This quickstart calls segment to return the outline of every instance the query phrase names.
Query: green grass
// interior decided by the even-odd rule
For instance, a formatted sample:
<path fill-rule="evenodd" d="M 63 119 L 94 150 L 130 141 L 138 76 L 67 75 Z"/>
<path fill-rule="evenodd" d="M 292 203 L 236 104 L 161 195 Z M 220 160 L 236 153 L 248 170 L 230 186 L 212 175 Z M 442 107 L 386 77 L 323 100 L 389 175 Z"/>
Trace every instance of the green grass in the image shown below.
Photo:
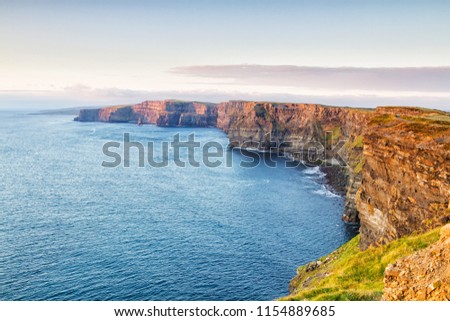
<path fill-rule="evenodd" d="M 419 117 L 423 117 L 437 115 L 448 115 L 450 114 L 446 112 L 441 110 L 420 107 L 406 106 L 380 106 L 375 109 L 382 111 L 384 113 L 388 112 L 389 113 L 394 113 L 405 116 L 406 115 L 414 115 Z"/>
<path fill-rule="evenodd" d="M 421 122 L 412 122 L 414 123 L 409 123 L 405 125 L 405 129 L 409 131 L 411 131 L 418 134 L 423 134 L 432 135 L 430 136 L 440 135 L 450 130 L 450 126 L 444 125 L 446 126 L 442 126 L 442 124 L 427 123 Z"/>
<path fill-rule="evenodd" d="M 329 146 L 331 147 L 342 139 L 343 134 L 342 133 L 340 125 L 339 125 L 331 128 L 332 129 L 325 130 L 325 137 L 327 146 Z"/>
<path fill-rule="evenodd" d="M 441 114 L 437 114 L 435 115 L 427 116 L 426 118 L 431 120 L 445 122 L 450 123 L 450 116 L 449 114 L 445 115 Z"/>
<path fill-rule="evenodd" d="M 363 160 L 362 151 L 364 143 L 363 142 L 363 135 L 358 136 L 349 138 L 344 145 L 343 148 L 346 154 L 345 160 L 354 173 L 357 174 L 362 171 L 363 164 Z"/>
<path fill-rule="evenodd" d="M 360 135 L 356 137 L 355 138 L 353 142 L 351 147 L 352 149 L 355 148 L 363 148 L 363 137 L 364 136 Z"/>
<path fill-rule="evenodd" d="M 438 137 L 447 134 L 450 130 L 450 116 L 448 113 L 431 110 L 423 110 L 419 108 L 408 108 L 409 111 L 417 112 L 410 115 L 404 115 L 400 114 L 396 115 L 390 114 L 381 114 L 374 117 L 370 120 L 369 124 L 372 125 L 384 127 L 396 127 L 400 130 L 405 130 L 420 135 L 425 135 L 434 137 Z M 382 109 L 388 109 L 390 108 L 384 107 Z"/>
<path fill-rule="evenodd" d="M 355 174 L 358 174 L 362 172 L 362 171 L 364 160 L 362 156 L 360 160 L 354 167 L 353 170 Z"/>
<path fill-rule="evenodd" d="M 296 289 L 295 293 L 280 299 L 284 300 L 379 300 L 382 295 L 384 284 L 384 271 L 387 265 L 418 250 L 425 248 L 439 239 L 439 228 L 424 234 L 407 236 L 380 247 L 372 248 L 362 251 L 358 248 L 360 236 L 357 236 L 329 255 L 320 259 L 323 263 L 328 256 L 332 261 L 323 264 L 318 268 L 312 271 L 306 272 L 306 266 L 300 267 L 296 278 L 291 283 Z"/>
<path fill-rule="evenodd" d="M 429 124 L 440 125 L 446 126 L 450 126 L 450 116 L 444 115 L 430 115 L 432 116 L 423 117 L 419 117 L 405 116 L 401 117 L 402 119 L 413 122 Z"/>
<path fill-rule="evenodd" d="M 341 137 L 342 135 L 341 128 L 340 126 L 336 126 L 332 128 L 331 133 L 333 140 L 338 141 Z"/>
<path fill-rule="evenodd" d="M 390 114 L 381 114 L 374 117 L 370 120 L 369 124 L 374 125 L 385 125 L 390 123 L 396 120 L 396 118 L 394 115 Z"/>

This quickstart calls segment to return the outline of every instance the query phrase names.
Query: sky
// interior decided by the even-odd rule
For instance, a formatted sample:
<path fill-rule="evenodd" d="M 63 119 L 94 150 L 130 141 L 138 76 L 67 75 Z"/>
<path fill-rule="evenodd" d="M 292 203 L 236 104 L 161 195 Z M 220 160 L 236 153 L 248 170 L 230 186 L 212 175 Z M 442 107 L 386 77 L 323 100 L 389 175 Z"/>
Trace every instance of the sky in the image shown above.
<path fill-rule="evenodd" d="M 170 98 L 218 102 L 233 99 L 285 101 L 368 107 L 383 105 L 412 105 L 450 110 L 450 1 L 414 0 L 403 1 L 365 0 L 307 0 L 171 1 L 106 0 L 76 1 L 14 1 L 0 0 L 0 108 L 47 108 L 134 103 L 149 99 L 166 99 Z"/>

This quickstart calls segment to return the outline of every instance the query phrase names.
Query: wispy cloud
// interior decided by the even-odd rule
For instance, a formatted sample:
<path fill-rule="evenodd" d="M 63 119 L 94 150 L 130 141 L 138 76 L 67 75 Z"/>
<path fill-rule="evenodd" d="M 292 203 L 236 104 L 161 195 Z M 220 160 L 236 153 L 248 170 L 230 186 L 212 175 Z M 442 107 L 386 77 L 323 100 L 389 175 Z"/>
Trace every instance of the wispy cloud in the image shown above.
<path fill-rule="evenodd" d="M 331 90 L 335 91 L 340 90 L 352 91 L 356 90 L 371 91 L 389 91 L 450 93 L 450 66 L 434 67 L 374 68 L 348 67 L 316 67 L 285 65 L 243 65 L 210 65 L 184 66 L 173 68 L 169 72 L 187 76 L 214 79 L 222 79 L 223 83 L 230 84 L 276 86 L 283 86 Z"/>
<path fill-rule="evenodd" d="M 450 111 L 450 96 L 445 97 L 408 94 L 409 95 L 395 94 L 384 96 L 372 94 L 311 94 L 305 93 L 299 94 L 276 91 L 240 90 L 225 90 L 208 88 L 204 90 L 174 90 L 148 91 L 117 88 L 95 88 L 80 84 L 58 90 L 43 90 L 39 91 L 17 90 L 0 90 L 0 108 L 9 109 L 13 108 L 42 109 L 67 107 L 100 105 L 102 106 L 118 104 L 137 103 L 146 100 L 175 99 L 217 102 L 232 100 L 244 100 L 277 101 L 305 103 L 316 103 L 341 106 L 366 107 L 375 107 L 381 105 L 404 105 L 436 108 Z"/>

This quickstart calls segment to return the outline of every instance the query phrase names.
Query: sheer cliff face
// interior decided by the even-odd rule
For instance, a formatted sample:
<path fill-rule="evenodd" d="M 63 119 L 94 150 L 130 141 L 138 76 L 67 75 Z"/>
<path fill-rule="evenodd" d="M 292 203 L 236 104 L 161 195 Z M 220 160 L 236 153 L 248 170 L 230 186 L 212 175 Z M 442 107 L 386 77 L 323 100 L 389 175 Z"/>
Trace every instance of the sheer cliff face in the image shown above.
<path fill-rule="evenodd" d="M 352 140 L 361 135 L 369 118 L 370 112 L 346 108 L 309 104 L 272 103 L 262 102 L 246 102 L 237 101 L 218 104 L 218 116 L 217 127 L 221 128 L 228 134 L 231 144 L 241 146 L 258 148 L 262 150 L 278 147 L 287 155 L 295 159 L 302 160 L 306 163 L 316 163 L 313 154 L 309 153 L 309 158 L 307 152 L 315 147 L 317 151 L 317 155 L 324 160 L 330 160 L 334 157 L 339 156 L 346 157 L 350 145 L 343 146 L 338 156 L 335 146 L 340 142 L 346 142 Z"/>
<path fill-rule="evenodd" d="M 98 109 L 86 110 L 81 110 L 79 115 L 75 120 L 82 121 L 121 122 L 136 122 L 140 119 L 144 123 L 167 127 L 167 126 L 174 127 L 180 126 L 187 127 L 215 127 L 217 120 L 217 110 L 214 104 L 206 103 L 175 101 L 167 100 L 165 101 L 146 101 L 139 104 L 108 107 Z"/>
<path fill-rule="evenodd" d="M 301 104 L 234 101 L 218 104 L 218 117 L 217 126 L 227 132 L 231 145 L 264 149 L 279 147 L 281 152 L 295 160 L 317 165 L 316 156 L 325 161 L 324 171 L 332 178 L 334 188 L 346 196 L 345 211 L 342 219 L 349 223 L 358 223 L 358 211 L 355 204 L 355 195 L 361 181 L 362 149 L 362 134 L 371 116 L 372 112 L 368 110 L 359 110 L 347 108 L 326 106 L 314 104 Z M 344 167 L 336 163 L 336 158 L 339 158 L 350 166 Z M 316 154 L 311 152 L 314 148 L 318 149 Z M 328 166 L 332 163 L 337 166 Z"/>
<path fill-rule="evenodd" d="M 313 140 L 324 141 L 326 132 L 332 132 L 337 138 L 348 137 L 356 133 L 358 136 L 362 131 L 367 120 L 366 115 L 370 112 L 347 108 L 311 104 L 275 103 L 261 102 L 232 101 L 218 104 L 218 116 L 217 127 L 222 128 L 225 132 L 229 133 L 230 137 L 234 137 L 240 141 L 249 138 L 259 138 L 259 135 L 269 133 L 276 138 L 292 137 L 293 139 L 298 138 L 305 142 Z"/>
<path fill-rule="evenodd" d="M 427 112 L 417 109 L 380 108 L 370 123 L 364 138 L 364 155 L 365 161 L 362 171 L 362 183 L 356 195 L 356 202 L 361 222 L 361 247 L 365 248 L 370 245 L 383 244 L 400 237 L 415 232 L 424 232 L 446 223 L 450 217 L 449 207 L 450 193 L 450 127 L 449 116 L 442 113 Z"/>

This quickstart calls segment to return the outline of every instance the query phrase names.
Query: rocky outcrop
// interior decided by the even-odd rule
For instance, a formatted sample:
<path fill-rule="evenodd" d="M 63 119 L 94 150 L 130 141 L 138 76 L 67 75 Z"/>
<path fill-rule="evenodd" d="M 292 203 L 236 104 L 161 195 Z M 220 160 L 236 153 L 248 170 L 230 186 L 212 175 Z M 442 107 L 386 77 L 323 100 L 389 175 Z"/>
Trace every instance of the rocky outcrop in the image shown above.
<path fill-rule="evenodd" d="M 137 122 L 140 118 L 143 124 L 154 124 L 165 127 L 215 127 L 217 120 L 217 110 L 215 104 L 194 102 L 189 102 L 170 100 L 162 101 L 146 101 L 138 104 L 107 107 L 98 109 L 89 109 L 81 110 L 79 116 L 75 118 L 76 121 L 87 122 L 97 121 L 104 122 Z"/>
<path fill-rule="evenodd" d="M 425 232 L 449 222 L 450 178 L 450 117 L 446 113 L 415 108 L 379 108 L 369 123 L 364 136 L 364 149 L 363 156 L 365 160 L 362 169 L 362 182 L 356 194 L 356 203 L 361 223 L 361 248 L 365 249 L 370 245 L 378 245 L 387 243 L 402 236 L 417 232 Z"/>
<path fill-rule="evenodd" d="M 406 300 L 410 301 L 423 300 L 433 300 L 446 301 L 450 300 L 450 225 L 446 225 L 441 230 L 441 235 L 440 240 L 436 243 L 407 257 L 400 259 L 393 264 L 387 266 L 384 275 L 384 289 L 383 300 Z"/>

